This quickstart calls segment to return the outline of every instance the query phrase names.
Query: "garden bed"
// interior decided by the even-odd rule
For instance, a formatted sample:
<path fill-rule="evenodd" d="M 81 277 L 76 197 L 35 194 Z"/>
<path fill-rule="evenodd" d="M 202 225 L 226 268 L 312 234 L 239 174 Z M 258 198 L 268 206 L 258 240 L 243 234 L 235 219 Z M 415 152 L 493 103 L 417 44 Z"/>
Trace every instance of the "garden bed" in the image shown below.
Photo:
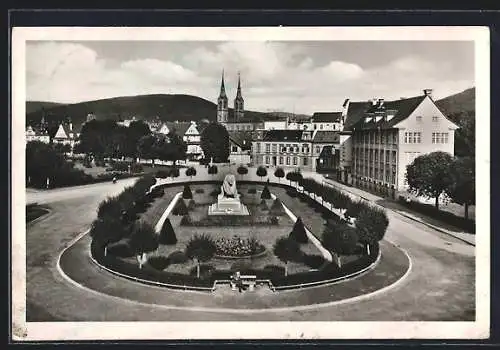
<path fill-rule="evenodd" d="M 341 257 L 342 268 L 338 268 L 335 264 L 326 263 L 317 248 L 310 242 L 300 245 L 301 257 L 287 263 L 288 276 L 284 276 L 285 264 L 273 254 L 273 246 L 278 238 L 288 236 L 294 224 L 287 215 L 280 216 L 278 225 L 246 225 L 232 226 L 222 223 L 225 226 L 208 226 L 182 225 L 183 216 L 170 214 L 168 218 L 176 237 L 175 244 L 169 245 L 161 245 L 149 255 L 152 259 L 152 264 L 146 263 L 140 270 L 135 256 L 119 258 L 109 254 L 105 257 L 97 246 L 93 245 L 92 251 L 97 261 L 110 268 L 137 278 L 141 278 L 168 284 L 175 283 L 186 285 L 211 287 L 216 279 L 227 280 L 233 272 L 256 274 L 259 279 L 270 279 L 275 286 L 289 286 L 302 283 L 317 283 L 321 280 L 339 278 L 369 266 L 376 260 L 378 253 L 378 244 L 373 245 L 369 256 L 360 252 Z M 191 238 L 197 235 L 206 235 L 215 240 L 230 240 L 236 235 L 240 237 L 253 240 L 264 248 L 260 251 L 250 253 L 234 254 L 216 253 L 214 258 L 202 264 L 200 278 L 195 278 L 196 264 L 185 256 L 181 258 Z M 296 215 L 301 217 L 304 223 L 313 234 L 320 239 L 326 224 L 326 218 L 334 218 L 335 215 L 305 195 L 289 196 L 286 185 L 268 185 L 270 190 Z M 208 206 L 216 201 L 216 196 L 220 183 L 190 183 L 193 204 L 189 203 L 192 199 L 181 199 L 189 208 L 189 215 L 195 222 L 207 217 Z M 266 200 L 264 206 L 260 197 L 265 184 L 238 182 L 238 189 L 242 196 L 242 201 L 249 209 L 253 216 L 268 216 L 273 200 Z M 184 184 L 169 184 L 160 186 L 166 192 L 163 197 L 156 199 L 159 207 L 166 208 L 175 194 L 182 191 Z M 161 210 L 155 210 L 154 215 L 145 214 L 144 219 L 151 220 L 150 224 L 154 226 L 161 215 Z"/>

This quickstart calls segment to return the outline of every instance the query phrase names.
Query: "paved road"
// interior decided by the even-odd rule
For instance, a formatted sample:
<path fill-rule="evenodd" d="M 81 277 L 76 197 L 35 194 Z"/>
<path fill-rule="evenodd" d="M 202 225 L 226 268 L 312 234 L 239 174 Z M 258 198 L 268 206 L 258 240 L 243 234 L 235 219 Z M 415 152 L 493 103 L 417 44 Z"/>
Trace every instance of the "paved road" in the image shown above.
<path fill-rule="evenodd" d="M 45 192 L 27 194 L 32 200 L 51 205 L 53 212 L 27 229 L 27 321 L 67 320 L 72 321 L 126 321 L 145 320 L 149 321 L 174 320 L 265 320 L 289 321 L 340 320 L 386 321 L 453 320 L 475 320 L 474 248 L 426 226 L 389 212 L 390 224 L 385 238 L 407 250 L 412 260 L 413 268 L 408 277 L 393 289 L 361 301 L 305 310 L 261 313 L 237 313 L 190 311 L 156 307 L 152 305 L 137 303 L 114 297 L 92 293 L 70 283 L 59 274 L 56 264 L 59 253 L 70 241 L 87 228 L 96 215 L 97 204 L 108 195 L 120 192 L 124 186 L 134 181 L 129 179 L 114 185 L 109 183 L 86 186 L 77 190 L 71 188 Z M 196 300 L 196 293 L 187 293 L 186 298 Z M 304 290 L 303 298 L 310 298 L 311 294 Z M 110 278 L 108 282 L 111 288 L 116 282 Z"/>

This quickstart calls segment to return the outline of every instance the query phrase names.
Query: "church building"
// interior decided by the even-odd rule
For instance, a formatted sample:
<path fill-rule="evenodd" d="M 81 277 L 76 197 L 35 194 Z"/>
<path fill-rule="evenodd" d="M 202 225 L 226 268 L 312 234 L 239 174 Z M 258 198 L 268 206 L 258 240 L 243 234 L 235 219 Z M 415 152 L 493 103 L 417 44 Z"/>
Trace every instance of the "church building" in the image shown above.
<path fill-rule="evenodd" d="M 225 88 L 224 77 L 224 72 L 223 70 L 219 97 L 218 97 L 217 101 L 217 122 L 222 124 L 226 126 L 229 123 L 240 123 L 244 121 L 244 100 L 242 96 L 241 81 L 240 75 L 238 72 L 238 83 L 236 96 L 234 100 L 234 108 L 230 112 L 228 105 L 228 98 L 226 94 Z"/>

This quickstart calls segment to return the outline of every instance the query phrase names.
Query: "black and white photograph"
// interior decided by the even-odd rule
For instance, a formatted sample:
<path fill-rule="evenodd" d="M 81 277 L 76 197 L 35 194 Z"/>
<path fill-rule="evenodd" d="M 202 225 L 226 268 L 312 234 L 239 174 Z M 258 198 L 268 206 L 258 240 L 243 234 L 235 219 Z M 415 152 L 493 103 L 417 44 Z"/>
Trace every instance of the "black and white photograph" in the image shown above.
<path fill-rule="evenodd" d="M 12 335 L 18 340 L 245 339 L 479 339 L 489 337 L 490 250 L 489 165 L 489 29 L 477 27 L 398 27 L 124 28 L 13 28 L 12 41 Z"/>

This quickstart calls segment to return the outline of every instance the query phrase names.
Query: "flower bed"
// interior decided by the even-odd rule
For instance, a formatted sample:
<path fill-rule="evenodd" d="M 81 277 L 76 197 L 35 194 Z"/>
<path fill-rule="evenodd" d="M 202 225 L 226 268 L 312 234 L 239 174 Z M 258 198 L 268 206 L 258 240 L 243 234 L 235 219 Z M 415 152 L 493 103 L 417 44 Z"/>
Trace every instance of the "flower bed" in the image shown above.
<path fill-rule="evenodd" d="M 214 215 L 205 217 L 200 220 L 193 220 L 189 215 L 185 215 L 181 221 L 181 225 L 186 226 L 202 227 L 221 226 L 249 226 L 253 225 L 270 226 L 275 226 L 279 225 L 279 219 L 275 216 L 242 216 L 220 215 Z"/>
<path fill-rule="evenodd" d="M 221 237 L 215 240 L 216 248 L 216 256 L 224 258 L 241 258 L 254 257 L 260 255 L 265 252 L 265 247 L 254 238 L 242 238 L 236 235 L 230 238 Z"/>

